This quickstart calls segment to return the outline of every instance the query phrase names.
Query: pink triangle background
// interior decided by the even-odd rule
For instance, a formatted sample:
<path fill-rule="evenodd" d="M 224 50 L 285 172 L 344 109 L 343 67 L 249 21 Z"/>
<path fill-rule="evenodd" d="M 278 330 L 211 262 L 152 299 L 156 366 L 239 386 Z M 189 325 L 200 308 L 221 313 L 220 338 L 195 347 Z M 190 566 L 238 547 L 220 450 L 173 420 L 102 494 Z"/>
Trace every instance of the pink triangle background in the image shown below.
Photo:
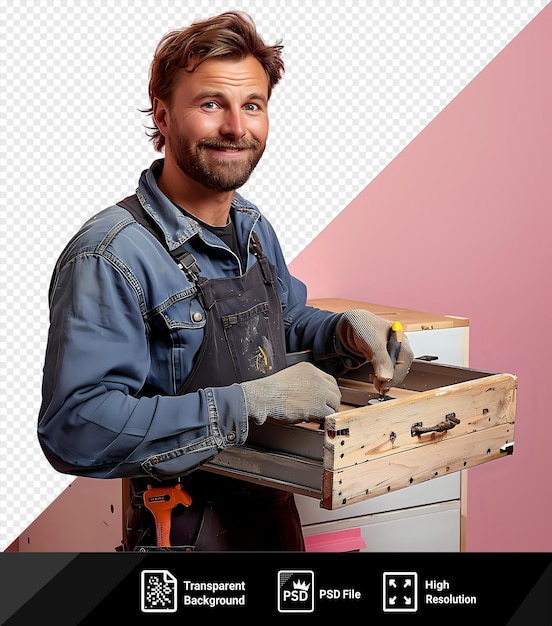
<path fill-rule="evenodd" d="M 308 284 L 310 298 L 347 298 L 470 318 L 470 367 L 517 374 L 519 384 L 514 453 L 508 460 L 469 469 L 466 547 L 468 551 L 552 551 L 552 472 L 550 464 L 552 437 L 552 341 L 549 326 L 552 322 L 552 66 L 552 5 L 547 5 L 519 34 L 290 264 L 292 272 Z"/>

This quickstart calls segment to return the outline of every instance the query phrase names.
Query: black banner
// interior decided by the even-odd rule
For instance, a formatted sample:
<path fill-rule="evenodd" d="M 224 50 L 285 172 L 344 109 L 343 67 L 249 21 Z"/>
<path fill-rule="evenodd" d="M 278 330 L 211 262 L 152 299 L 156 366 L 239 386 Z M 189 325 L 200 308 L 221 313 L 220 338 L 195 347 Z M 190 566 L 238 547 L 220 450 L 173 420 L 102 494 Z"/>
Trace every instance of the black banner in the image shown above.
<path fill-rule="evenodd" d="M 365 553 L 151 553 L 1 553 L 0 558 L 1 583 L 0 623 L 9 626 L 27 626 L 40 620 L 54 621 L 59 626 L 110 624 L 121 619 L 127 624 L 173 624 L 196 618 L 208 620 L 251 617 L 272 622 L 294 615 L 319 624 L 326 618 L 354 621 L 362 617 L 362 624 L 444 624 L 450 620 L 467 625 L 471 619 L 480 618 L 495 626 L 550 626 L 552 622 L 552 554 Z"/>

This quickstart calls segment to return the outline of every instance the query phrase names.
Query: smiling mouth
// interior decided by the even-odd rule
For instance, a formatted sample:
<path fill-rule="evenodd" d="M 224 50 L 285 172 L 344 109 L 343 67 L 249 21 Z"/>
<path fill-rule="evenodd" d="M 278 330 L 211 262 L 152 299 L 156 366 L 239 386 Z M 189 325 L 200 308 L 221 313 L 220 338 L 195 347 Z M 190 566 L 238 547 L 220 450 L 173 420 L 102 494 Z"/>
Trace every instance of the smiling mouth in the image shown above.
<path fill-rule="evenodd" d="M 246 150 L 242 149 L 236 149 L 224 148 L 211 147 L 207 148 L 212 155 L 223 159 L 226 158 L 230 159 L 235 158 L 239 158 L 243 156 Z"/>
<path fill-rule="evenodd" d="M 205 148 L 216 151 L 231 153 L 238 153 L 247 150 L 256 150 L 259 146 L 257 142 L 245 142 L 237 144 L 229 144 L 224 142 L 213 140 L 204 140 L 198 143 L 198 148 Z"/>

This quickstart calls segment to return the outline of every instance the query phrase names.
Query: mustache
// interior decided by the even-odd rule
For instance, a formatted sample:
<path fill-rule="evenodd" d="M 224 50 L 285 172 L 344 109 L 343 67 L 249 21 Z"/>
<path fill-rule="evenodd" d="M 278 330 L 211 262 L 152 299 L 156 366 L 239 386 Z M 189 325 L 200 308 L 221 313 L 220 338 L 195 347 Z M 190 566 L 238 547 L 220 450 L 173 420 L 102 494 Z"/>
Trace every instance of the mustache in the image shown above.
<path fill-rule="evenodd" d="M 221 150 L 248 150 L 246 149 L 257 150 L 260 148 L 260 142 L 253 140 L 241 140 L 236 142 L 232 142 L 213 138 L 207 138 L 197 142 L 197 149 L 205 148 L 209 148 Z"/>

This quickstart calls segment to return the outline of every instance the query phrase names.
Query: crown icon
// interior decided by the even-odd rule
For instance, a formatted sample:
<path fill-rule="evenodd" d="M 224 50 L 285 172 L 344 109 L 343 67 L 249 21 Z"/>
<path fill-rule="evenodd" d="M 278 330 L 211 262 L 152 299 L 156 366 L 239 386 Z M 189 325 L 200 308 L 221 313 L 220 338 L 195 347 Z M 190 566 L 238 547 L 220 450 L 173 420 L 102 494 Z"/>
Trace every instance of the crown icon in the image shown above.
<path fill-rule="evenodd" d="M 294 589 L 308 591 L 310 587 L 310 583 L 302 582 L 304 581 L 296 580 L 298 581 L 293 581 L 293 587 Z"/>

